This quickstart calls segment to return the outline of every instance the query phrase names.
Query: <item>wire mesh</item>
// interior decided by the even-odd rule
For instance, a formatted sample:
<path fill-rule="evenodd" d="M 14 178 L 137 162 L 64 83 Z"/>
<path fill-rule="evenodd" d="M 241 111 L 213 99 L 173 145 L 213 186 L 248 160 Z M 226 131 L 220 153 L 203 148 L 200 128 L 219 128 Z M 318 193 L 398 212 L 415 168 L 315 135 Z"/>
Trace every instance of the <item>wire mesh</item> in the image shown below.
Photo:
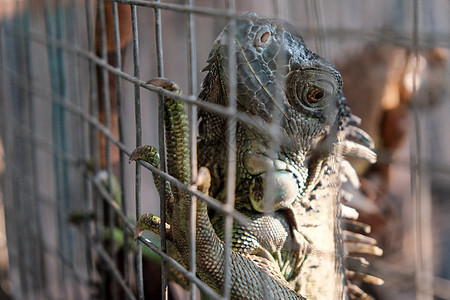
<path fill-rule="evenodd" d="M 236 169 L 236 152 L 228 152 L 227 198 L 224 204 L 191 189 L 166 172 L 163 97 L 170 96 L 184 102 L 189 110 L 193 182 L 197 175 L 197 108 L 204 108 L 227 117 L 227 144 L 235 150 L 237 121 L 261 127 L 261 120 L 238 111 L 236 107 L 236 68 L 233 50 L 229 54 L 229 101 L 227 107 L 197 101 L 202 69 L 213 41 L 226 23 L 233 33 L 233 19 L 246 11 L 255 11 L 262 15 L 286 19 L 299 29 L 310 48 L 341 66 L 345 78 L 346 66 L 355 66 L 356 53 L 370 53 L 364 45 L 396 47 L 382 49 L 377 56 L 388 55 L 368 67 L 372 69 L 384 59 L 393 67 L 377 77 L 389 76 L 411 62 L 412 66 L 402 77 L 380 82 L 368 76 L 369 84 L 375 92 L 392 92 L 393 83 L 411 91 L 401 91 L 397 105 L 368 112 L 369 107 L 353 109 L 363 115 L 363 125 L 377 112 L 376 138 L 383 144 L 383 132 L 391 133 L 400 128 L 406 141 L 393 148 L 380 144 L 378 170 L 362 165 L 358 170 L 366 174 L 363 184 L 376 187 L 363 190 L 368 195 L 380 193 L 371 203 L 356 204 L 369 224 L 373 223 L 374 233 L 385 248 L 385 258 L 375 261 L 374 268 L 386 281 L 385 287 L 369 288 L 377 299 L 433 299 L 450 299 L 450 223 L 445 219 L 450 209 L 447 198 L 450 167 L 448 127 L 450 63 L 449 2 L 444 0 L 422 1 L 302 1 L 215 1 L 71 0 L 63 1 L 41 0 L 3 0 L 0 10 L 0 126 L 3 168 L 0 163 L 1 188 L 7 239 L 7 263 L 0 257 L 0 285 L 2 292 L 15 299 L 97 299 L 197 299 L 203 293 L 214 299 L 230 298 L 231 235 L 233 222 L 244 221 L 241 215 L 233 211 Z M 226 214 L 224 296 L 220 296 L 195 276 L 195 254 L 186 269 L 167 253 L 165 227 L 161 228 L 160 243 L 151 235 L 133 242 L 135 220 L 145 212 L 155 212 L 165 223 L 164 187 L 166 180 L 192 195 L 192 208 L 198 200 Z M 132 149 L 143 144 L 158 145 L 162 163 L 160 170 L 148 164 L 127 165 L 127 161 Z M 147 84 L 147 79 L 164 76 L 177 82 L 188 93 L 176 96 Z M 169 268 L 174 268 L 190 282 L 190 295 L 168 279 Z M 195 253 L 195 208 L 191 213 L 191 251 Z M 344 82 L 350 88 L 361 85 L 364 78 L 357 72 L 357 80 Z M 160 187 L 152 187 L 152 172 L 162 178 Z M 273 152 L 277 149 L 277 124 L 270 128 L 274 139 Z M 352 90 L 348 92 L 350 104 L 367 97 L 365 89 L 357 100 L 351 100 Z M 405 50 L 398 63 L 393 61 L 399 48 Z M 356 68 L 361 72 L 369 58 L 357 63 Z M 397 123 L 385 123 L 393 116 Z M 379 181 L 389 182 L 380 189 Z M 439 56 L 426 56 L 436 50 Z M 409 93 L 408 100 L 402 100 L 405 93 Z"/>

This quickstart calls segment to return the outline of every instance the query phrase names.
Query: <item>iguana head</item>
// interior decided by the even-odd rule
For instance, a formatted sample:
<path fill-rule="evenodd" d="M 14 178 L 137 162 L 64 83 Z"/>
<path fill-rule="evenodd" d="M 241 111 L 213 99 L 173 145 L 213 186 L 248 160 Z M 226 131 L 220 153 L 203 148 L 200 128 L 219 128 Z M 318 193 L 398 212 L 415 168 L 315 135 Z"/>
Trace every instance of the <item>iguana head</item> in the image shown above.
<path fill-rule="evenodd" d="M 346 115 L 349 114 L 342 92 L 342 78 L 334 66 L 306 48 L 304 41 L 291 26 L 282 21 L 275 19 L 262 18 L 253 13 L 249 13 L 236 20 L 233 31 L 228 25 L 217 38 L 209 56 L 207 69 L 209 72 L 203 84 L 201 98 L 207 101 L 227 105 L 229 90 L 229 60 L 230 46 L 236 61 L 235 78 L 237 107 L 239 111 L 261 118 L 268 123 L 277 124 L 277 134 L 276 157 L 267 153 L 264 149 L 269 149 L 273 138 L 268 133 L 269 126 L 258 128 L 240 123 L 238 137 L 238 158 L 243 164 L 238 176 L 249 178 L 247 187 L 242 187 L 249 196 L 254 210 L 264 210 L 265 201 L 263 194 L 267 171 L 274 165 L 263 158 L 265 156 L 284 161 L 294 167 L 287 170 L 275 169 L 275 178 L 270 178 L 276 185 L 274 191 L 277 204 L 274 208 L 284 207 L 292 203 L 291 194 L 297 194 L 297 198 L 304 198 L 317 182 L 322 163 L 333 150 Z M 202 115 L 203 121 L 200 125 L 201 134 L 206 140 L 218 130 L 224 130 L 225 118 L 216 115 L 213 117 L 207 113 Z M 223 131 L 218 137 L 225 136 Z M 295 185 L 295 189 L 286 189 Z"/>
<path fill-rule="evenodd" d="M 336 121 L 340 113 L 340 108 L 344 107 L 344 99 L 342 95 L 342 80 L 338 71 L 329 63 L 314 53 L 307 49 L 303 40 L 288 24 L 279 20 L 258 17 L 255 13 L 249 13 L 236 20 L 232 41 L 237 65 L 236 76 L 238 110 L 263 118 L 267 122 L 275 122 L 280 125 L 280 133 L 282 137 L 282 147 L 288 150 L 306 152 L 314 148 L 316 144 L 330 132 L 330 128 Z M 230 28 L 226 27 L 218 37 L 210 54 L 209 63 L 222 67 L 218 72 L 225 90 L 229 84 L 228 55 L 228 47 Z"/>

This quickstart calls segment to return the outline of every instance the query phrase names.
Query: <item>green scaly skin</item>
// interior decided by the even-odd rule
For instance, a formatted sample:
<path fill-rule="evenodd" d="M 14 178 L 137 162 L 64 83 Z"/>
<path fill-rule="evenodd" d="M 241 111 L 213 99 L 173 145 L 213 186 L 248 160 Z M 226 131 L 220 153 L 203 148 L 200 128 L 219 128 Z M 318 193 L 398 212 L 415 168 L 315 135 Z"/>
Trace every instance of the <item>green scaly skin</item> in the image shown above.
<path fill-rule="evenodd" d="M 376 156 L 368 147 L 373 146 L 370 137 L 355 126 L 355 118 L 346 105 L 342 92 L 342 78 L 333 65 L 309 50 L 300 36 L 287 24 L 279 20 L 262 18 L 251 13 L 236 21 L 232 45 L 228 43 L 229 27 L 225 28 L 216 40 L 210 52 L 206 75 L 199 98 L 204 101 L 224 106 L 228 105 L 228 54 L 231 46 L 236 60 L 236 100 L 238 110 L 260 119 L 263 125 L 253 126 L 238 121 L 237 128 L 236 149 L 229 149 L 227 142 L 227 119 L 221 115 L 204 110 L 199 111 L 199 127 L 200 139 L 198 146 L 199 165 L 208 167 L 212 176 L 210 195 L 224 202 L 226 198 L 227 150 L 236 151 L 237 159 L 236 192 L 236 209 L 251 220 L 250 225 L 244 226 L 234 222 L 232 241 L 234 251 L 258 260 L 271 262 L 269 270 L 281 275 L 293 289 L 309 299 L 345 299 L 344 246 L 341 231 L 341 212 L 340 193 L 342 180 L 354 171 L 345 160 L 344 155 L 353 154 L 374 161 Z M 217 234 L 223 239 L 224 217 L 211 211 L 212 223 Z M 277 140 L 274 144 L 268 133 L 269 125 L 264 122 L 277 124 Z M 357 142 L 348 141 L 348 137 Z"/>
<path fill-rule="evenodd" d="M 273 277 L 249 258 L 231 250 L 231 299 L 305 299 L 288 287 L 286 282 L 278 278 Z M 197 276 L 220 294 L 224 284 L 224 257 L 225 253 L 224 244 L 217 236 L 210 221 L 206 204 L 198 200 L 197 209 L 196 238 L 196 246 L 197 252 L 196 259 Z M 165 126 L 167 137 L 167 162 L 169 173 L 185 184 L 190 184 L 190 161 L 188 124 L 184 105 L 180 102 L 170 98 L 166 98 L 165 105 L 166 121 Z M 180 254 L 179 258 L 182 265 L 188 265 L 190 252 L 189 247 L 189 228 L 191 197 L 173 186 L 171 190 L 173 194 L 173 204 L 168 215 L 168 222 L 170 226 L 168 238 Z M 141 159 L 153 165 L 158 167 L 158 160 L 153 147 L 143 146 L 135 150 L 129 160 Z M 146 214 L 139 219 L 137 225 L 137 235 L 143 230 L 148 230 L 158 233 L 160 220 L 151 214 Z M 179 93 L 179 88 L 171 82 L 160 78 L 149 82 L 153 84 Z"/>
<path fill-rule="evenodd" d="M 307 49 L 301 37 L 286 24 L 278 20 L 261 18 L 253 14 L 247 14 L 241 19 L 236 20 L 232 46 L 236 59 L 237 109 L 259 119 L 263 125 L 251 126 L 238 121 L 236 146 L 237 162 L 235 209 L 249 218 L 250 222 L 245 226 L 234 222 L 232 241 L 231 291 L 233 299 L 300 299 L 302 295 L 309 299 L 345 299 L 347 293 L 351 299 L 367 299 L 367 295 L 351 283 L 344 275 L 353 273 L 344 267 L 346 241 L 342 238 L 340 193 L 342 180 L 356 181 L 354 171 L 345 160 L 345 155 L 355 155 L 373 162 L 377 156 L 369 149 L 373 143 L 367 134 L 355 127 L 357 121 L 346 105 L 342 92 L 342 78 L 334 66 Z M 218 292 L 223 287 L 224 235 L 224 217 L 208 209 L 200 200 L 197 207 L 197 275 Z M 199 110 L 199 165 L 207 167 L 211 172 L 210 195 L 223 202 L 226 198 L 227 150 L 227 119 L 219 114 Z M 166 104 L 167 161 L 170 174 L 185 184 L 190 184 L 190 169 L 187 120 L 183 105 L 169 98 Z M 228 102 L 228 26 L 216 39 L 208 60 L 207 73 L 199 98 L 204 101 L 226 106 Z M 189 254 L 188 230 L 189 226 L 190 197 L 174 187 L 166 186 L 169 196 L 168 204 L 169 239 L 177 249 L 182 264 L 187 265 Z M 151 214 L 139 219 L 138 228 L 158 231 L 158 220 Z M 264 122 L 278 124 L 278 141 L 271 152 L 272 141 Z M 153 84 L 179 93 L 179 88 L 158 78 Z M 157 165 L 152 157 L 146 157 L 145 151 L 136 150 L 142 154 L 135 157 Z M 365 260 L 350 258 L 356 269 L 365 264 Z M 362 247 L 352 247 L 354 252 L 362 251 Z M 369 248 L 376 252 L 372 244 Z"/>

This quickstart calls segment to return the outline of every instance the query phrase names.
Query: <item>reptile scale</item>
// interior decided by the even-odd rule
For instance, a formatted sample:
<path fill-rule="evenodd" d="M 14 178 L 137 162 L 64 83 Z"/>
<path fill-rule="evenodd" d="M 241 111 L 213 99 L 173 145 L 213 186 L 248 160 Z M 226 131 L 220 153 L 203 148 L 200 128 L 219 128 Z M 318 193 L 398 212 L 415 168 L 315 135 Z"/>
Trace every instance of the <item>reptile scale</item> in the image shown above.
<path fill-rule="evenodd" d="M 343 183 L 348 182 L 358 187 L 358 176 L 345 157 L 356 156 L 375 162 L 376 154 L 371 150 L 373 143 L 370 137 L 357 127 L 359 119 L 351 113 L 342 94 L 342 78 L 334 66 L 306 48 L 303 40 L 290 25 L 276 19 L 262 18 L 253 13 L 247 13 L 235 21 L 233 36 L 229 37 L 230 30 L 228 25 L 217 38 L 211 50 L 199 100 L 226 107 L 229 101 L 228 54 L 231 46 L 236 62 L 236 94 L 237 112 L 248 114 L 254 122 L 250 124 L 239 119 L 236 128 L 236 149 L 229 149 L 227 116 L 201 108 L 199 114 L 198 165 L 202 166 L 197 183 L 191 183 L 191 171 L 189 141 L 189 127 L 184 105 L 175 95 L 182 93 L 176 84 L 165 78 L 152 79 L 149 83 L 174 93 L 173 98 L 167 97 L 165 101 L 165 122 L 168 172 L 181 182 L 224 202 L 226 198 L 227 151 L 236 151 L 236 171 L 235 210 L 249 218 L 245 225 L 234 220 L 232 234 L 231 269 L 231 299 L 372 299 L 351 281 L 355 279 L 380 285 L 382 280 L 366 274 L 368 262 L 357 253 L 381 255 L 381 251 L 374 240 L 356 231 L 368 232 L 370 227 L 356 221 L 357 212 L 344 204 L 342 198 L 348 198 L 342 187 Z M 197 276 L 220 294 L 224 284 L 224 238 L 225 216 L 209 207 L 201 200 L 197 200 L 196 265 Z M 189 231 L 191 196 L 174 185 L 166 184 L 167 234 L 171 253 L 184 266 L 188 265 L 190 252 Z M 131 161 L 141 159 L 159 168 L 159 156 L 154 147 L 143 146 L 136 149 L 130 157 Z M 148 229 L 159 234 L 159 218 L 149 213 L 140 218 L 136 227 L 136 235 Z M 269 133 L 269 128 L 276 128 L 276 141 Z M 159 178 L 154 176 L 156 186 L 159 187 Z"/>

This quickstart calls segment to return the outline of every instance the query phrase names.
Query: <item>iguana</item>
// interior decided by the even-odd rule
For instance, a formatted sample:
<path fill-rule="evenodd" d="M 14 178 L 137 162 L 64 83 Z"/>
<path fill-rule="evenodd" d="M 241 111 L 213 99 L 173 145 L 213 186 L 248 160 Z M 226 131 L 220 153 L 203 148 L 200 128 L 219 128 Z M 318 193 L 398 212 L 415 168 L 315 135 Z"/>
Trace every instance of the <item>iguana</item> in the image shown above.
<path fill-rule="evenodd" d="M 369 149 L 374 144 L 368 135 L 356 127 L 359 119 L 350 113 L 342 93 L 342 78 L 334 66 L 306 48 L 303 39 L 287 24 L 279 20 L 262 18 L 251 12 L 236 20 L 232 38 L 232 45 L 228 45 L 229 26 L 225 28 L 216 40 L 208 58 L 207 73 L 199 97 L 201 101 L 227 106 L 229 93 L 228 47 L 232 47 L 236 61 L 236 94 L 237 110 L 259 119 L 259 126 L 239 121 L 237 125 L 236 149 L 227 149 L 227 117 L 201 108 L 199 115 L 198 157 L 199 165 L 209 169 L 202 169 L 200 178 L 211 178 L 200 183 L 202 190 L 222 202 L 226 198 L 227 150 L 236 151 L 237 160 L 235 209 L 249 218 L 245 226 L 235 221 L 232 234 L 231 299 L 302 299 L 343 299 L 347 293 L 351 298 L 368 296 L 345 278 L 346 273 L 351 277 L 377 282 L 375 278 L 359 273 L 366 263 L 365 259 L 348 257 L 352 270 L 344 270 L 344 256 L 351 252 L 368 252 L 376 254 L 380 252 L 371 239 L 361 235 L 341 230 L 341 215 L 355 219 L 358 214 L 340 203 L 341 183 L 346 180 L 358 185 L 356 172 L 345 159 L 345 155 L 357 155 L 374 162 L 377 156 Z M 224 219 L 221 214 L 206 208 L 206 204 L 199 200 L 197 206 L 196 254 L 197 276 L 220 293 L 223 287 L 224 237 Z M 191 184 L 188 126 L 183 104 L 175 96 L 165 101 L 168 172 L 185 184 Z M 169 238 L 179 255 L 179 262 L 188 266 L 190 196 L 174 186 L 166 186 L 167 193 Z M 130 160 L 142 159 L 156 166 L 159 164 L 154 147 L 144 146 L 135 150 Z M 159 219 L 150 214 L 142 216 L 137 225 L 137 233 L 146 229 L 158 232 Z M 179 93 L 179 87 L 165 79 L 156 79 L 149 83 Z M 277 144 L 268 133 L 268 127 L 277 125 Z M 351 227 L 367 229 L 364 225 L 352 220 L 344 223 Z"/>

